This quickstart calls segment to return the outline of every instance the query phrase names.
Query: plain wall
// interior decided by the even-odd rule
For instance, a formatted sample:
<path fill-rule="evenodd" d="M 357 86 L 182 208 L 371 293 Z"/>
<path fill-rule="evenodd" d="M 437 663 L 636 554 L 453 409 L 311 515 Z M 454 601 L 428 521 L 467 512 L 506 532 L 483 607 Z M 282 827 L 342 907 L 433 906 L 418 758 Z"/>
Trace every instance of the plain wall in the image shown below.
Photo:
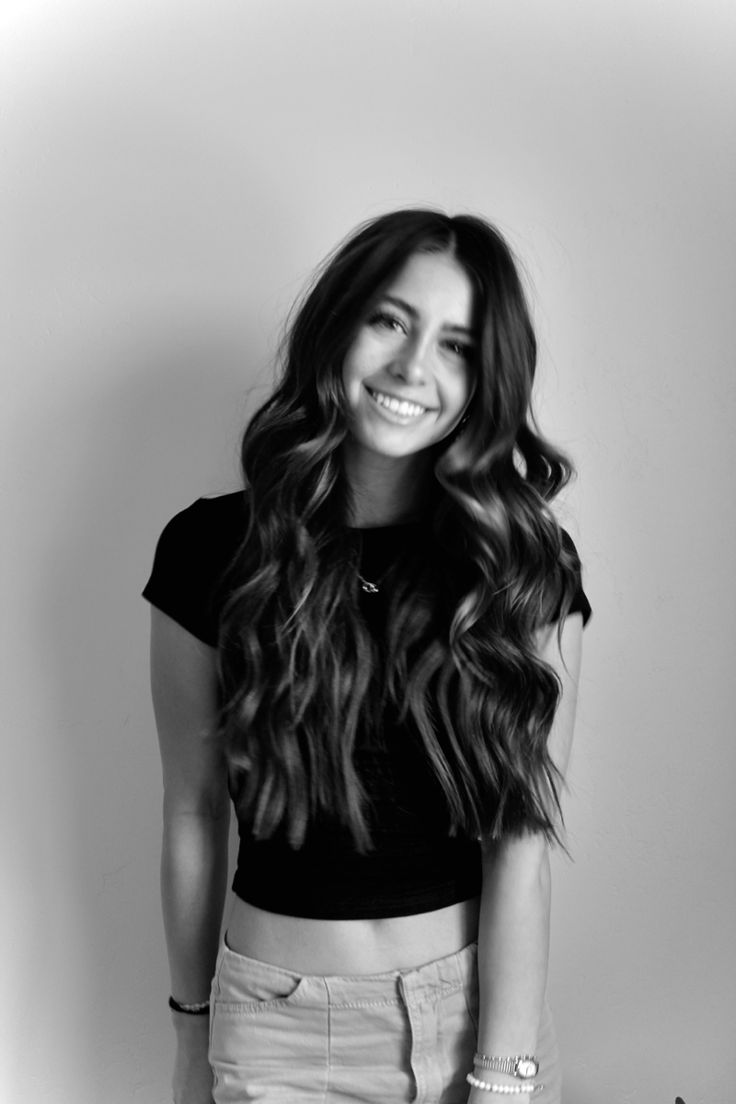
<path fill-rule="evenodd" d="M 237 487 L 237 433 L 268 382 L 281 320 L 314 265 L 356 222 L 396 206 L 424 204 L 482 212 L 506 231 L 527 268 L 540 338 L 540 418 L 544 431 L 572 454 L 580 473 L 561 510 L 580 547 L 595 615 L 588 629 L 567 814 L 573 862 L 556 857 L 550 991 L 563 1050 L 568 1104 L 728 1104 L 736 1094 L 734 787 L 734 383 L 736 16 L 729 2 L 521 0 L 147 0 L 21 2 L 0 6 L 2 474 L 2 891 L 0 1099 L 46 1104 L 164 1104 L 174 1049 L 167 1008 L 168 978 L 158 896 L 161 779 L 147 677 L 147 608 L 139 597 L 162 523 L 199 495 Z"/>

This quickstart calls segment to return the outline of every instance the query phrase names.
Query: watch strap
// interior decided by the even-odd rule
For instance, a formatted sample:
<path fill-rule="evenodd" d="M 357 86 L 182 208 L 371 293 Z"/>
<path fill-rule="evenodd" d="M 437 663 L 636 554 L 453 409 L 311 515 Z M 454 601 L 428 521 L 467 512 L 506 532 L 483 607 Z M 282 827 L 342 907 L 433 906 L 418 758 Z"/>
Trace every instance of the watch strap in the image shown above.
<path fill-rule="evenodd" d="M 474 1064 L 479 1067 L 494 1072 L 502 1073 L 519 1078 L 526 1079 L 535 1077 L 539 1069 L 539 1063 L 533 1055 L 520 1055 L 500 1057 L 476 1053 L 474 1057 Z"/>

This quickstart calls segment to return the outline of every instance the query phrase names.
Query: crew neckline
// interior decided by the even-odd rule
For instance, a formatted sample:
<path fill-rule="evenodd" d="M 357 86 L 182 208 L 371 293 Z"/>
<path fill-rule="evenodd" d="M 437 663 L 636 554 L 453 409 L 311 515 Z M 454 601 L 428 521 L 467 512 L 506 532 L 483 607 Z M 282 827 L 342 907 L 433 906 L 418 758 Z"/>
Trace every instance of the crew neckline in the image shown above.
<path fill-rule="evenodd" d="M 372 525 L 356 526 L 350 525 L 346 527 L 348 531 L 363 533 L 384 531 L 394 529 L 408 528 L 420 526 L 424 523 L 424 519 L 413 519 L 404 521 L 389 523 L 381 525 Z"/>

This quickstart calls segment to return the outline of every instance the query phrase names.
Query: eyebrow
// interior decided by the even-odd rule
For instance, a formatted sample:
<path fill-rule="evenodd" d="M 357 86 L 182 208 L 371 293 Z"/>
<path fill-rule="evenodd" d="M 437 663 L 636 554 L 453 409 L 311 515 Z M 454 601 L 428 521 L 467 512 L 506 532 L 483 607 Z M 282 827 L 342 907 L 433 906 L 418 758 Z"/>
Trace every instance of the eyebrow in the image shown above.
<path fill-rule="evenodd" d="M 416 308 L 401 298 L 397 296 L 389 294 L 383 294 L 378 301 L 382 302 L 389 302 L 403 310 L 414 320 L 419 319 L 419 313 Z M 443 324 L 443 329 L 456 333 L 463 334 L 475 340 L 478 336 L 476 331 L 468 327 L 450 323 Z"/>

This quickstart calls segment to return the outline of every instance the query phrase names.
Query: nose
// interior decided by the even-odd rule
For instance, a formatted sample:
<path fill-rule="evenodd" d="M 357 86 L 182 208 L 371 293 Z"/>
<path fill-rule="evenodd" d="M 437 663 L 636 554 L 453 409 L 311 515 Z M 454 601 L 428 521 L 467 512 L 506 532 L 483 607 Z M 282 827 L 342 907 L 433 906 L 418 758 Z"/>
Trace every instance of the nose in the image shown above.
<path fill-rule="evenodd" d="M 421 340 L 407 340 L 393 358 L 389 366 L 389 372 L 393 377 L 414 385 L 423 383 L 426 377 L 426 351 Z"/>

